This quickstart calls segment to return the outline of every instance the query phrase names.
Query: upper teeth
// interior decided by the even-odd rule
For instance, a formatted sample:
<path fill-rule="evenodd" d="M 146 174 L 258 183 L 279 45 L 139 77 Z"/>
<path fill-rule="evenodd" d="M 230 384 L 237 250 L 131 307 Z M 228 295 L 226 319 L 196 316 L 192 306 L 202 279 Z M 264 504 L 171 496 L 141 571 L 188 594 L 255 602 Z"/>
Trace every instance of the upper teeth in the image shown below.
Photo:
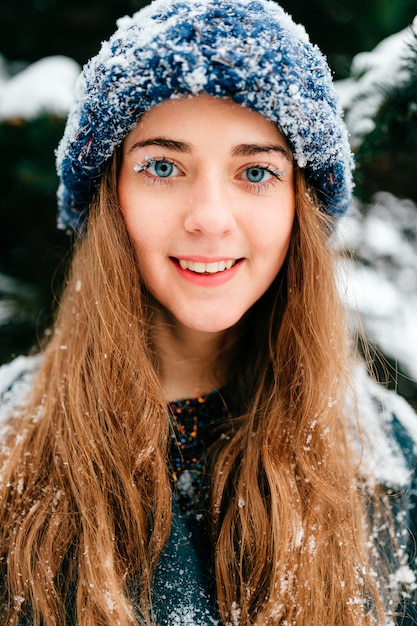
<path fill-rule="evenodd" d="M 215 262 L 210 263 L 196 262 L 193 261 L 180 259 L 179 262 L 182 269 L 187 269 L 199 273 L 214 273 L 224 271 L 225 269 L 229 269 L 235 264 L 235 260 L 223 260 Z"/>

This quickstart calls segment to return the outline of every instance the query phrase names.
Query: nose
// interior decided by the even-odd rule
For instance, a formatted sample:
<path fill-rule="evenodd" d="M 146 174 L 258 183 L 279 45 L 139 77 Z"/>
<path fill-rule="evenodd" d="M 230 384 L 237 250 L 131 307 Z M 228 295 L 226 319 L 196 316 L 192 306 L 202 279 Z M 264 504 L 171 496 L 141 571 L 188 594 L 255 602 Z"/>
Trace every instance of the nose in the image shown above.
<path fill-rule="evenodd" d="M 213 180 L 213 177 L 206 177 L 205 180 L 199 180 L 194 187 L 191 194 L 187 197 L 187 208 L 184 223 L 185 229 L 190 232 L 203 234 L 208 237 L 222 237 L 233 231 L 236 225 L 232 194 L 225 180 Z"/>

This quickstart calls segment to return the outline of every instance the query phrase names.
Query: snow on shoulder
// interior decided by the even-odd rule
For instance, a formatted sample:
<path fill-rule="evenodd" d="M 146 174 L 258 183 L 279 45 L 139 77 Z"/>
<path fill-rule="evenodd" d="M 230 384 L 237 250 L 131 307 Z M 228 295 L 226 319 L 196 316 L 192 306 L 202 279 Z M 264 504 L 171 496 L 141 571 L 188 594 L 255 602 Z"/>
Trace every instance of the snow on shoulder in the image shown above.
<path fill-rule="evenodd" d="M 0 439 L 7 426 L 7 419 L 15 408 L 24 406 L 25 401 L 30 391 L 34 377 L 37 371 L 42 357 L 39 355 L 34 356 L 18 356 L 12 361 L 0 367 Z"/>
<path fill-rule="evenodd" d="M 360 473 L 371 489 L 378 483 L 394 489 L 409 485 L 417 450 L 417 415 L 404 398 L 374 381 L 369 375 L 364 362 L 357 362 L 353 369 L 354 394 L 347 399 L 346 411 L 352 427 L 350 443 L 360 465 Z M 358 424 L 360 429 L 360 438 L 357 430 Z"/>

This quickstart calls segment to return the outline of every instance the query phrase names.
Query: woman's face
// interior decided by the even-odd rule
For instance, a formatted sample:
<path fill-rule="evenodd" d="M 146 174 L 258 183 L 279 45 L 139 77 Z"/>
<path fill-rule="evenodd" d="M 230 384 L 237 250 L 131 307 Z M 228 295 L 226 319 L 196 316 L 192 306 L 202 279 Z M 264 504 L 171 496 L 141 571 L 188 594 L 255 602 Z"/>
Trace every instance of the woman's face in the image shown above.
<path fill-rule="evenodd" d="M 167 101 L 145 114 L 124 142 L 118 192 L 122 212 L 147 288 L 157 302 L 160 319 L 201 331 L 218 332 L 231 328 L 266 291 L 280 271 L 288 249 L 294 220 L 295 204 L 292 155 L 286 141 L 275 125 L 258 114 L 231 101 L 204 96 Z"/>

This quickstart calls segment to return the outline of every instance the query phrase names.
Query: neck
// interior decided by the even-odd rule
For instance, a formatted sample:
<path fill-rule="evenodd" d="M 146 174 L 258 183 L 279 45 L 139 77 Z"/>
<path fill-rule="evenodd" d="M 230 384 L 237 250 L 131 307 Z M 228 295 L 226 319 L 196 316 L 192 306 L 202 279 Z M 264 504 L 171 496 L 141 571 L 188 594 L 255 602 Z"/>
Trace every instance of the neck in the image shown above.
<path fill-rule="evenodd" d="M 152 336 L 159 367 L 161 381 L 166 401 L 172 401 L 189 397 L 195 397 L 206 394 L 225 383 L 226 367 L 227 363 L 222 358 L 222 367 L 219 367 L 219 355 L 225 345 L 226 331 L 215 333 L 202 332 L 183 326 L 176 321 L 174 322 L 163 319 L 157 314 L 153 319 L 153 331 Z"/>

